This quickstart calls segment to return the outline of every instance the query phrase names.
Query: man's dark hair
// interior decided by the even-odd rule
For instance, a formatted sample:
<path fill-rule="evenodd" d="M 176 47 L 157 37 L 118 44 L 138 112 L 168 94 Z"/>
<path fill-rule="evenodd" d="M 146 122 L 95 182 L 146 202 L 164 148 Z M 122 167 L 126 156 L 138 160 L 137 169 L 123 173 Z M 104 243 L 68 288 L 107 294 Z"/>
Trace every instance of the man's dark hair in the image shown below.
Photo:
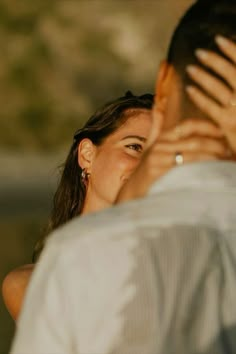
<path fill-rule="evenodd" d="M 229 38 L 234 41 L 236 41 L 236 0 L 198 0 L 192 5 L 182 18 L 174 32 L 171 40 L 167 58 L 168 62 L 173 65 L 176 71 L 180 76 L 183 83 L 186 84 L 189 80 L 186 71 L 186 66 L 189 64 L 196 64 L 197 62 L 194 52 L 198 48 L 210 50 L 221 53 L 215 43 L 215 36 L 219 34 Z"/>

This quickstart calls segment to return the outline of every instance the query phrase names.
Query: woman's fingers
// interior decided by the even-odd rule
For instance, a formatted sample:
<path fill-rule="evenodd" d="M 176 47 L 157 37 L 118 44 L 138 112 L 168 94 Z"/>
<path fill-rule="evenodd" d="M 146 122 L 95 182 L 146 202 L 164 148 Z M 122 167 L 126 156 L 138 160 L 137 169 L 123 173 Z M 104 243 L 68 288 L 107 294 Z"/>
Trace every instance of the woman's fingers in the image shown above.
<path fill-rule="evenodd" d="M 234 154 L 236 151 L 236 64 L 236 43 L 233 42 L 221 36 L 216 36 L 216 42 L 221 50 L 229 60 L 224 57 L 212 52 L 207 51 L 197 50 L 196 54 L 199 61 L 218 75 L 218 78 L 197 67 L 188 67 L 187 71 L 193 81 L 195 81 L 198 87 L 194 86 L 188 86 L 186 90 L 190 98 L 197 107 L 217 124 L 222 130 Z M 221 82 L 219 78 L 224 79 Z"/>
<path fill-rule="evenodd" d="M 172 152 L 152 151 L 146 156 L 146 160 L 144 164 L 140 164 L 137 169 L 133 175 L 130 179 L 131 185 L 134 190 L 132 196 L 135 197 L 139 197 L 145 195 L 145 194 L 153 183 L 171 170 L 172 168 L 177 166 L 175 157 L 177 152 Z M 207 153 L 203 151 L 202 152 L 190 151 L 182 151 L 181 154 L 183 158 L 183 164 L 205 161 L 215 161 L 220 158 L 212 154 Z M 124 200 L 131 199 L 129 193 L 127 198 L 125 189 L 119 198 L 121 201 Z M 145 173 L 145 180 L 143 177 L 143 173 Z M 141 169 L 144 168 L 144 171 Z"/>
<path fill-rule="evenodd" d="M 200 119 L 189 119 L 184 121 L 179 124 L 174 128 L 162 134 L 161 133 L 160 139 L 163 140 L 174 141 L 195 135 L 199 135 L 206 136 L 214 138 L 219 138 L 223 137 L 223 133 L 222 133 L 221 129 L 211 122 L 206 120 Z"/>
<path fill-rule="evenodd" d="M 206 137 L 198 136 L 200 137 L 190 137 L 183 140 L 169 142 L 165 141 L 159 141 L 154 144 L 146 153 L 144 158 L 145 164 L 145 172 L 153 177 L 158 173 L 159 169 L 168 168 L 172 168 L 176 164 L 175 157 L 178 152 L 183 156 L 184 163 L 187 163 L 197 161 L 215 160 L 224 159 L 231 159 L 232 155 L 227 145 L 223 140 Z"/>
<path fill-rule="evenodd" d="M 204 151 L 200 152 L 183 152 L 181 153 L 183 157 L 183 164 L 188 163 L 204 161 L 214 161 L 219 159 L 218 157 L 209 153 L 203 152 Z M 175 165 L 175 160 L 174 163 Z"/>
<path fill-rule="evenodd" d="M 159 151 L 171 152 L 173 153 L 177 151 L 185 152 L 205 152 L 208 154 L 212 154 L 221 158 L 228 156 L 228 148 L 226 144 L 223 140 L 215 139 L 207 137 L 199 136 L 195 136 L 197 137 L 192 137 L 184 139 L 171 143 L 166 141 L 162 142 L 160 141 L 156 144 L 154 150 Z"/>
<path fill-rule="evenodd" d="M 208 97 L 201 91 L 195 87 L 191 86 L 187 88 L 187 92 L 194 103 L 199 108 L 208 116 L 220 126 L 225 136 L 232 151 L 236 154 L 236 108 L 232 105 L 226 106 L 228 107 L 223 107 L 218 104 L 213 100 Z"/>
<path fill-rule="evenodd" d="M 232 91 L 224 84 L 218 79 L 205 71 L 199 67 L 194 65 L 189 65 L 186 69 L 188 73 L 191 78 L 192 79 L 211 96 L 215 98 L 222 105 L 226 105 L 228 104 L 230 100 L 232 95 Z"/>
<path fill-rule="evenodd" d="M 221 36 L 216 36 L 216 42 L 222 51 L 229 59 L 228 60 L 213 52 L 198 50 L 196 54 L 201 63 L 208 67 L 212 70 L 228 84 L 224 84 L 219 79 L 201 69 L 194 67 L 187 70 L 192 80 L 197 83 L 198 87 L 190 86 L 186 88 L 188 94 L 190 98 L 201 111 L 218 124 L 225 136 L 232 150 L 236 153 L 236 64 L 236 44 L 233 42 Z M 201 87 L 203 91 L 200 90 Z"/>
<path fill-rule="evenodd" d="M 211 69 L 221 77 L 225 79 L 228 84 L 235 90 L 236 88 L 236 72 L 235 65 L 221 56 L 213 52 L 205 50 L 199 49 L 196 51 L 196 55 L 199 61 L 203 64 Z"/>
<path fill-rule="evenodd" d="M 213 100 L 204 94 L 201 90 L 196 87 L 192 86 L 187 86 L 186 90 L 191 99 L 195 104 L 195 105 L 220 126 L 226 137 L 233 132 L 234 129 L 235 144 L 236 146 L 236 109 L 232 104 L 227 107 L 223 107 L 218 104 Z"/>
<path fill-rule="evenodd" d="M 210 98 L 204 94 L 201 90 L 194 86 L 188 86 L 186 89 L 187 94 L 188 94 L 197 107 L 214 121 L 221 126 L 222 125 L 223 109 L 220 105 L 215 102 Z"/>
<path fill-rule="evenodd" d="M 215 39 L 216 42 L 219 47 L 224 54 L 236 64 L 236 47 L 234 42 L 220 35 L 217 35 Z"/>
<path fill-rule="evenodd" d="M 169 169 L 173 168 L 176 164 L 175 158 L 176 154 L 176 152 L 175 152 L 154 151 L 152 155 L 152 159 L 150 159 L 149 163 L 149 167 L 145 169 L 153 176 L 153 180 L 154 178 L 159 176 L 159 172 L 160 170 Z M 219 157 L 213 154 L 209 153 L 205 151 L 182 151 L 180 152 L 183 157 L 183 164 L 194 162 L 217 160 L 219 160 Z"/>

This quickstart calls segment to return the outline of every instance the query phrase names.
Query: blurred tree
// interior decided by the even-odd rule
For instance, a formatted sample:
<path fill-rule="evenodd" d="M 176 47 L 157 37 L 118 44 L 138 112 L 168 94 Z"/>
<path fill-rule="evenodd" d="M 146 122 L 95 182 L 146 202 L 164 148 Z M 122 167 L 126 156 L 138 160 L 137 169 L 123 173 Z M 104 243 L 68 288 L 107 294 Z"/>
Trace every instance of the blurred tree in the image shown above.
<path fill-rule="evenodd" d="M 0 59 L 0 108 L 0 147 L 15 150 L 50 151 L 63 147 L 67 143 L 75 129 L 84 122 L 95 109 L 106 101 L 124 93 L 124 91 L 130 88 L 137 92 L 152 90 L 158 55 L 164 41 L 155 46 L 156 15 L 160 6 L 159 1 L 132 0 L 128 1 L 88 0 L 64 0 L 59 1 L 47 0 L 0 0 L 0 43 L 3 54 Z"/>

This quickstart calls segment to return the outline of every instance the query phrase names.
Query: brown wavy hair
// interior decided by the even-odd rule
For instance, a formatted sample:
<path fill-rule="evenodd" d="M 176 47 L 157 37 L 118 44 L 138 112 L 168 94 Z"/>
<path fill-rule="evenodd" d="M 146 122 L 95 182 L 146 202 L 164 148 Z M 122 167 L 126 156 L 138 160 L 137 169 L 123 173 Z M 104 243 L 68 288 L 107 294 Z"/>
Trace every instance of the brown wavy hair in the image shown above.
<path fill-rule="evenodd" d="M 129 90 L 125 95 L 106 104 L 100 109 L 95 112 L 88 120 L 83 127 L 74 134 L 73 142 L 71 146 L 65 162 L 62 167 L 61 177 L 53 199 L 53 205 L 46 229 L 42 238 L 36 244 L 33 254 L 33 263 L 37 260 L 44 246 L 48 235 L 55 229 L 76 216 L 81 214 L 84 204 L 86 192 L 86 188 L 81 178 L 82 170 L 78 163 L 78 147 L 80 143 L 84 138 L 88 138 L 92 141 L 94 145 L 98 146 L 102 144 L 105 138 L 114 132 L 137 110 L 142 109 L 151 109 L 153 104 L 154 97 L 151 93 L 138 96 L 133 95 Z"/>

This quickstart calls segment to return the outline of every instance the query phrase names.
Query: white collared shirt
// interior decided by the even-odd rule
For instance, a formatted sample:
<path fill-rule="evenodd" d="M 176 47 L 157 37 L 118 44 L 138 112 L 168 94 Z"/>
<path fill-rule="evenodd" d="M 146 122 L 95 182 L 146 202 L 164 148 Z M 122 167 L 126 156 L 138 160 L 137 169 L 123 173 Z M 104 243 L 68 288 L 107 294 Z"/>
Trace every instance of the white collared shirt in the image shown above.
<path fill-rule="evenodd" d="M 186 165 L 173 169 L 170 173 L 154 184 L 147 197 L 108 209 L 100 213 L 77 218 L 52 234 L 36 268 L 29 287 L 11 353 L 12 354 L 186 354 L 236 352 L 236 308 L 235 304 L 236 294 L 236 164 L 227 162 L 206 162 Z"/>

